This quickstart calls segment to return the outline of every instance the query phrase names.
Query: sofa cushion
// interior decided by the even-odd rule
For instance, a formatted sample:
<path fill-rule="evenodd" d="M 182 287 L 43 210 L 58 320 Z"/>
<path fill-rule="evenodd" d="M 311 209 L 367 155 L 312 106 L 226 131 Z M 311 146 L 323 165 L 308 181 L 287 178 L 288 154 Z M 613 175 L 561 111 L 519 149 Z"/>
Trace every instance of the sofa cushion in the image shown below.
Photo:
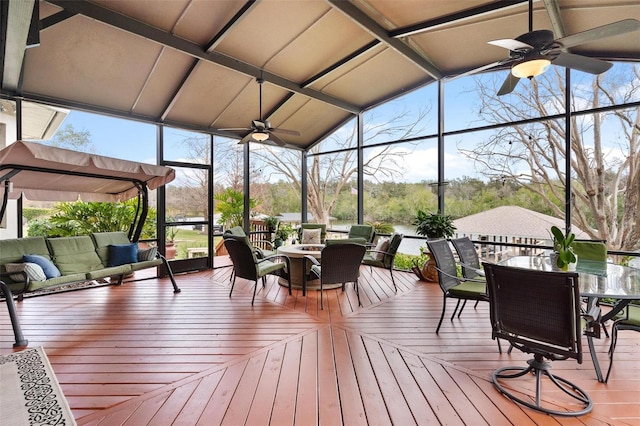
<path fill-rule="evenodd" d="M 22 262 L 23 255 L 28 254 L 35 254 L 40 255 L 48 259 L 50 259 L 48 248 L 44 237 L 29 237 L 27 238 L 18 238 L 14 239 L 0 240 L 0 264 L 4 265 L 7 263 L 18 263 Z"/>
<path fill-rule="evenodd" d="M 54 261 L 60 271 L 64 275 L 93 271 L 101 269 L 104 267 L 97 253 L 92 239 L 88 236 L 78 236 L 74 237 L 51 238 L 47 240 Z"/>
<path fill-rule="evenodd" d="M 113 244 L 129 244 L 130 242 L 126 234 L 121 231 L 115 231 L 113 232 L 106 232 L 92 233 L 91 237 L 94 243 L 97 253 L 105 267 L 109 264 L 109 246 Z"/>
<path fill-rule="evenodd" d="M 7 263 L 5 266 L 7 272 L 25 272 L 30 281 L 43 281 L 47 279 L 44 270 L 39 265 L 35 263 L 24 262 L 22 263 Z M 9 276 L 16 282 L 25 281 L 23 274 L 14 274 Z"/>
<path fill-rule="evenodd" d="M 34 254 L 25 254 L 23 257 L 23 261 L 29 263 L 33 263 L 39 265 L 42 269 L 47 279 L 54 278 L 61 276 L 61 272 L 52 261 L 45 257 L 40 255 Z"/>
<path fill-rule="evenodd" d="M 149 261 L 156 259 L 157 255 L 157 247 L 149 247 L 151 248 L 140 250 L 138 250 L 138 254 L 137 259 L 138 262 Z"/>
<path fill-rule="evenodd" d="M 108 267 L 92 271 L 87 272 L 86 277 L 91 280 L 103 278 L 129 274 L 131 272 L 131 268 L 129 264 L 124 264 L 118 266 Z"/>
<path fill-rule="evenodd" d="M 113 244 L 109 246 L 109 256 L 108 267 L 117 266 L 138 262 L 138 248 L 137 243 L 129 243 L 127 244 Z"/>

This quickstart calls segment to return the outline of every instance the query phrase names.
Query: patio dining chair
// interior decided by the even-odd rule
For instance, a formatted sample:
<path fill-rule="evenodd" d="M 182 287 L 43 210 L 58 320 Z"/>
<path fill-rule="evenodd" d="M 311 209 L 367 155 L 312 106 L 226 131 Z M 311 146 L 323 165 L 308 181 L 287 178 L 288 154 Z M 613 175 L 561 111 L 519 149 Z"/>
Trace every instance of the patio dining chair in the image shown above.
<path fill-rule="evenodd" d="M 617 344 L 618 332 L 623 330 L 627 330 L 640 332 L 640 306 L 629 304 L 626 308 L 615 317 L 616 318 L 612 326 L 610 347 L 609 351 L 610 363 L 604 383 L 607 383 L 612 369 L 615 349 Z"/>
<path fill-rule="evenodd" d="M 372 245 L 375 237 L 375 230 L 373 226 L 364 224 L 353 224 L 349 229 L 347 239 L 353 239 L 358 238 L 362 239 L 362 243 L 365 245 Z"/>
<path fill-rule="evenodd" d="M 286 278 L 288 282 L 289 295 L 293 294 L 289 272 L 291 271 L 289 257 L 282 255 L 274 255 L 259 259 L 256 255 L 251 246 L 245 242 L 234 239 L 225 239 L 224 244 L 228 252 L 233 264 L 233 275 L 231 289 L 229 295 L 231 297 L 236 280 L 238 277 L 253 281 L 255 281 L 253 296 L 251 304 L 254 304 L 255 297 L 259 280 L 261 280 L 263 287 L 266 285 L 266 275 L 275 275 Z"/>
<path fill-rule="evenodd" d="M 499 368 L 492 373 L 493 384 L 504 395 L 517 403 L 538 411 L 557 416 L 577 416 L 589 413 L 593 406 L 592 400 L 585 391 L 567 380 L 551 373 L 550 361 L 574 359 L 581 365 L 583 357 L 581 334 L 582 322 L 578 274 L 574 272 L 550 272 L 483 263 L 486 276 L 489 298 L 492 339 L 506 339 L 515 348 L 525 353 L 533 354 L 533 358 L 527 361 L 527 366 L 509 366 Z M 554 392 L 550 402 L 544 401 L 541 393 L 542 381 L 545 377 L 563 393 Z M 524 390 L 535 386 L 534 396 Z"/>
<path fill-rule="evenodd" d="M 389 238 L 380 238 L 377 245 L 373 248 L 368 248 L 362 261 L 363 264 L 372 267 L 378 267 L 388 269 L 390 273 L 390 275 L 394 289 L 397 293 L 397 288 L 393 273 L 395 258 L 396 255 L 403 238 L 403 234 L 395 233 Z"/>
<path fill-rule="evenodd" d="M 467 300 L 484 301 L 488 301 L 485 280 L 474 280 L 458 276 L 456 262 L 448 241 L 444 239 L 427 240 L 427 246 L 436 263 L 436 268 L 438 272 L 438 282 L 443 294 L 443 304 L 442 313 L 436 331 L 436 335 L 439 331 L 445 314 L 448 299 L 457 299 L 457 303 L 451 318 L 452 321 L 458 312 L 458 318 Z M 461 302 L 464 304 L 460 307 Z"/>
<path fill-rule="evenodd" d="M 258 259 L 262 259 L 276 254 L 270 241 L 264 240 L 256 241 L 261 244 L 270 247 L 270 249 L 264 249 L 254 244 L 241 226 L 235 226 L 223 232 L 223 240 L 232 239 L 242 242 L 250 246 L 252 250 Z M 233 271 L 229 279 L 230 283 L 234 279 L 235 271 Z"/>
<path fill-rule="evenodd" d="M 306 244 L 310 243 L 315 244 L 324 244 L 326 237 L 326 224 L 310 223 L 302 223 L 298 231 L 298 241 L 302 244 Z M 315 230 L 320 230 L 319 241 L 316 241 L 314 234 Z M 307 239 L 311 238 L 311 240 Z"/>
<path fill-rule="evenodd" d="M 325 246 L 321 252 L 320 262 L 312 256 L 306 255 L 303 259 L 303 270 L 307 270 L 308 262 L 311 262 L 310 273 L 310 279 L 320 279 L 321 310 L 323 308 L 323 286 L 326 284 L 342 284 L 342 291 L 344 292 L 346 283 L 353 282 L 358 299 L 359 306 L 361 306 L 358 284 L 359 271 L 362 260 L 366 250 L 365 246 L 361 244 L 351 243 L 346 243 L 342 244 L 333 244 Z M 307 278 L 305 274 L 303 281 L 303 292 L 306 292 L 306 284 Z"/>
<path fill-rule="evenodd" d="M 463 277 L 467 279 L 484 280 L 484 271 L 481 266 L 479 257 L 476 250 L 475 245 L 468 237 L 462 237 L 450 240 L 458 255 L 460 262 Z"/>
<path fill-rule="evenodd" d="M 607 249 L 605 241 L 601 240 L 576 240 L 572 244 L 572 248 L 578 259 L 578 263 L 583 260 L 602 262 L 607 262 Z"/>

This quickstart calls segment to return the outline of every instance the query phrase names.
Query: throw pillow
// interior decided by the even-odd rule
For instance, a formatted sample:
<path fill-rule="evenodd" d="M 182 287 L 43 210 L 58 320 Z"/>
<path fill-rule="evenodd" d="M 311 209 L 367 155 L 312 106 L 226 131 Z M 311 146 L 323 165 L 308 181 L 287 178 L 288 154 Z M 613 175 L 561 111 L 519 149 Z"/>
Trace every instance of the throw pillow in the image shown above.
<path fill-rule="evenodd" d="M 38 265 L 42 268 L 47 279 L 53 278 L 61 276 L 59 269 L 54 265 L 52 261 L 40 255 L 31 254 L 23 255 L 23 261 L 29 263 L 34 263 Z"/>
<path fill-rule="evenodd" d="M 126 264 L 138 262 L 138 247 L 137 243 L 131 243 L 129 244 L 115 244 L 109 245 L 109 258 L 108 265 L 109 267 L 118 266 Z"/>
<path fill-rule="evenodd" d="M 302 244 L 321 244 L 321 229 L 303 229 L 302 236 Z"/>
<path fill-rule="evenodd" d="M 138 262 L 154 260 L 156 257 L 157 251 L 157 247 L 151 247 L 151 248 L 140 250 L 138 251 L 137 258 Z"/>
<path fill-rule="evenodd" d="M 7 263 L 5 266 L 7 272 L 25 272 L 28 277 L 30 281 L 43 281 L 47 279 L 43 269 L 38 265 L 34 263 Z M 24 276 L 20 274 L 14 274 L 10 275 L 11 279 L 18 282 L 24 282 Z"/>
<path fill-rule="evenodd" d="M 382 261 L 384 259 L 385 253 L 382 253 L 387 251 L 389 247 L 390 242 L 388 238 L 380 238 L 377 243 L 375 250 L 376 250 L 373 255 L 374 259 L 378 261 Z"/>

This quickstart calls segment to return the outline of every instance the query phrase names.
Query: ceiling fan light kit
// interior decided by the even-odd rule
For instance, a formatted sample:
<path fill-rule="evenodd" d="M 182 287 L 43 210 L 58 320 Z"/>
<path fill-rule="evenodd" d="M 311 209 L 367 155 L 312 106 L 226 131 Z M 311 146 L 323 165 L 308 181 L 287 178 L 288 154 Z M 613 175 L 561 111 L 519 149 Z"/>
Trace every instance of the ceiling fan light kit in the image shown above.
<path fill-rule="evenodd" d="M 497 39 L 486 43 L 509 50 L 509 57 L 492 64 L 488 64 L 462 74 L 469 75 L 499 66 L 511 65 L 510 72 L 497 93 L 498 97 L 512 92 L 516 87 L 520 78 L 526 78 L 531 79 L 545 72 L 552 64 L 596 75 L 606 72 L 613 64 L 609 62 L 588 56 L 566 52 L 569 48 L 614 36 L 640 30 L 640 21 L 632 18 L 622 20 L 556 39 L 554 33 L 549 30 L 533 30 L 533 0 L 529 0 L 529 32 L 522 34 L 514 39 Z"/>
<path fill-rule="evenodd" d="M 269 139 L 269 134 L 264 132 L 257 131 L 253 133 L 252 132 L 252 136 L 256 141 L 260 142 L 267 141 L 265 140 Z"/>
<path fill-rule="evenodd" d="M 539 57 L 530 60 L 526 60 L 517 64 L 512 67 L 511 72 L 515 77 L 522 78 L 528 78 L 530 79 L 543 73 L 550 67 L 551 63 L 550 59 Z"/>
<path fill-rule="evenodd" d="M 269 140 L 277 145 L 282 146 L 287 145 L 284 141 L 272 134 L 273 133 L 280 133 L 295 136 L 300 136 L 300 133 L 297 131 L 271 127 L 271 123 L 267 120 L 263 118 L 262 111 L 262 85 L 264 81 L 260 76 L 256 80 L 259 86 L 259 114 L 260 118 L 251 122 L 251 126 L 247 128 L 234 128 L 218 129 L 221 130 L 247 130 L 251 132 L 243 137 L 239 142 L 240 145 L 251 141 L 264 142 Z"/>

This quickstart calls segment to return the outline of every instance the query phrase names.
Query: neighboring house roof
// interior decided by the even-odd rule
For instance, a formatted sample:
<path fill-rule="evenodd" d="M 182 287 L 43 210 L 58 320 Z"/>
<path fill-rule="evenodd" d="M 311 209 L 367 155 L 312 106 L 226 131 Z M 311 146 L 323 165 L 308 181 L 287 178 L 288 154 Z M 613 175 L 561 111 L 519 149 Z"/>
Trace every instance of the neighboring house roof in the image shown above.
<path fill-rule="evenodd" d="M 457 234 L 492 236 L 512 236 L 542 239 L 551 239 L 550 228 L 554 225 L 563 230 L 565 224 L 564 220 L 530 210 L 517 206 L 503 206 L 454 220 Z M 583 231 L 573 226 L 572 230 L 578 239 L 589 239 L 590 237 Z"/>

